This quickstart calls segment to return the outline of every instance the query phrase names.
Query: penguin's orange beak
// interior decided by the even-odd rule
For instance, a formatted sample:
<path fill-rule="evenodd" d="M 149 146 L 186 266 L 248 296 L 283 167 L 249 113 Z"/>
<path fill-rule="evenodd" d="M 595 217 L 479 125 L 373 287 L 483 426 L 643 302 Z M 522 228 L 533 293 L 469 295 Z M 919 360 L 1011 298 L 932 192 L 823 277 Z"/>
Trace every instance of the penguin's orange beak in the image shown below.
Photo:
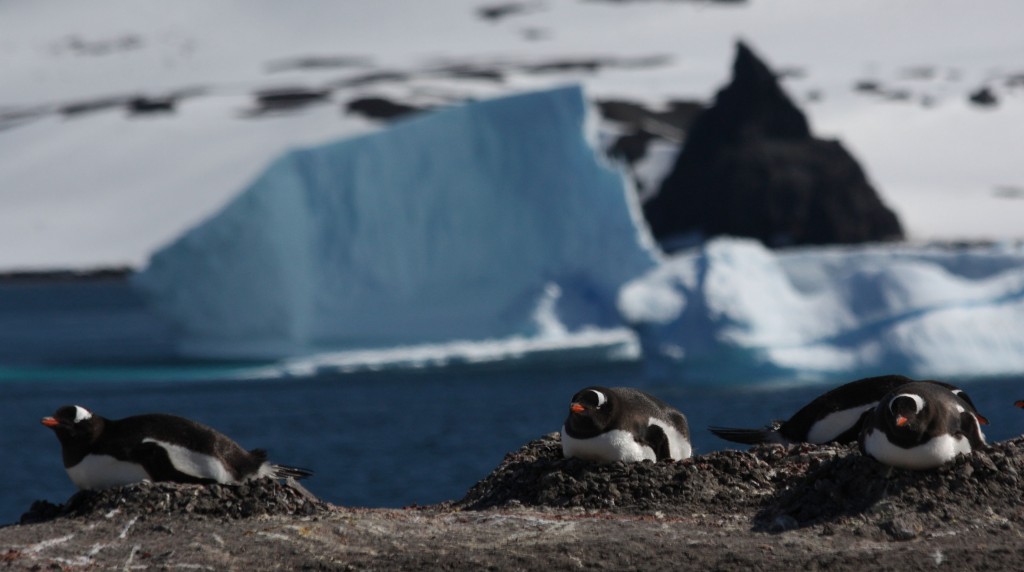
<path fill-rule="evenodd" d="M 896 424 L 898 427 L 902 427 L 908 423 L 908 419 L 904 416 L 901 415 L 896 418 Z"/>
<path fill-rule="evenodd" d="M 44 417 L 41 421 L 42 424 L 48 427 L 53 428 L 59 425 L 59 422 L 55 418 L 51 417 Z"/>
<path fill-rule="evenodd" d="M 983 425 L 987 425 L 989 424 L 989 420 L 985 417 L 980 414 L 975 413 L 975 416 L 978 422 Z"/>
<path fill-rule="evenodd" d="M 1024 408 L 1024 400 L 1019 400 L 1015 402 L 1015 406 L 1020 408 Z"/>
<path fill-rule="evenodd" d="M 580 413 L 584 411 L 585 407 L 582 405 L 578 403 L 572 403 L 570 407 L 570 411 L 573 413 Z"/>

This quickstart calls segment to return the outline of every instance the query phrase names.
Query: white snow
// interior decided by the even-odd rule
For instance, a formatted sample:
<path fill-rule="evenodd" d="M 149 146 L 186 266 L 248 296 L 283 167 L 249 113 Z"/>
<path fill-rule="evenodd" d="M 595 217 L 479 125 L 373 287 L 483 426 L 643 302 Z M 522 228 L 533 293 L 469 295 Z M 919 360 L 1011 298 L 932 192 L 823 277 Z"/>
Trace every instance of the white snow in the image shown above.
<path fill-rule="evenodd" d="M 773 252 L 753 240 L 717 239 L 700 249 L 677 256 L 624 287 L 618 303 L 624 317 L 638 329 L 647 356 L 661 355 L 693 379 L 716 379 L 723 382 L 768 376 L 811 379 L 888 372 L 924 377 L 1007 375 L 1024 369 L 1024 248 L 1004 245 L 958 249 L 888 246 L 807 248 Z"/>

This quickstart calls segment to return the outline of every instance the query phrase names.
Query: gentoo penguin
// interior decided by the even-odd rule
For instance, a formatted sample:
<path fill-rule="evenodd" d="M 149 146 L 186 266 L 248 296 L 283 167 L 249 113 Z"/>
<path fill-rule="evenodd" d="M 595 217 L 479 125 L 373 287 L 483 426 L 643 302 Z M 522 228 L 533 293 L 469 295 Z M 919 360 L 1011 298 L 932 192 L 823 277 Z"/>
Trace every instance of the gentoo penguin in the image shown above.
<path fill-rule="evenodd" d="M 774 421 L 765 428 L 755 429 L 708 427 L 711 432 L 725 440 L 747 444 L 770 443 L 786 444 L 804 442 L 818 444 L 833 442 L 846 443 L 856 441 L 860 432 L 862 420 L 866 413 L 877 405 L 881 398 L 898 387 L 916 381 L 908 377 L 900 375 L 885 375 L 861 379 L 839 386 L 818 397 L 802 408 L 786 421 Z M 963 400 L 973 414 L 977 416 L 979 423 L 988 424 L 988 420 L 978 413 L 968 395 L 956 386 L 944 382 L 929 381 L 945 388 Z"/>
<path fill-rule="evenodd" d="M 917 470 L 935 468 L 953 459 L 956 455 L 987 447 L 979 422 L 965 401 L 944 387 L 932 382 L 915 382 L 900 386 L 885 396 L 865 419 L 860 439 L 861 450 L 881 462 L 895 467 Z"/>
<path fill-rule="evenodd" d="M 610 388 L 591 386 L 576 393 L 571 400 L 570 409 L 561 431 L 561 441 L 564 456 L 603 462 L 621 461 L 630 462 L 669 459 L 682 460 L 690 457 L 692 451 L 686 417 L 673 407 L 638 389 L 623 387 Z"/>
<path fill-rule="evenodd" d="M 60 407 L 52 417 L 43 417 L 42 424 L 53 429 L 61 445 L 64 466 L 70 478 L 79 489 L 101 489 L 143 481 L 171 481 L 185 483 L 210 483 L 237 484 L 249 479 L 267 476 L 275 478 L 301 478 L 311 475 L 312 471 L 267 463 L 264 450 L 246 451 L 231 439 L 209 427 L 181 417 L 164 414 L 149 414 L 133 416 L 118 420 L 106 419 L 77 404 Z"/>

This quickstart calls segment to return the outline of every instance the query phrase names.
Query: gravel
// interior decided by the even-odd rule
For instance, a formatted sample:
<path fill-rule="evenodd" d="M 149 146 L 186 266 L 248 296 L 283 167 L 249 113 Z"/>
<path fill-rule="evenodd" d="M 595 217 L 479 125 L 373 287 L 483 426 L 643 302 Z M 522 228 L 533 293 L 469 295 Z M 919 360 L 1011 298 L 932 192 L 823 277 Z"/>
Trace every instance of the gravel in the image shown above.
<path fill-rule="evenodd" d="M 132 485 L 97 491 L 80 491 L 60 505 L 43 500 L 36 501 L 20 520 L 20 524 L 32 524 L 62 517 L 90 517 L 106 515 L 116 511 L 132 515 L 173 514 L 238 519 L 272 515 L 286 515 L 309 516 L 330 511 L 332 505 L 318 499 L 290 478 L 283 483 L 265 477 L 241 485 L 191 485 L 144 482 Z"/>
<path fill-rule="evenodd" d="M 508 454 L 499 466 L 458 501 L 401 510 L 338 507 L 314 498 L 294 482 L 257 481 L 236 487 L 145 483 L 106 491 L 78 493 L 60 505 L 37 500 L 19 525 L 0 527 L 0 564 L 7 569 L 308 569 L 331 570 L 512 569 L 535 570 L 620 569 L 651 570 L 780 569 L 828 569 L 833 572 L 879 570 L 1016 569 L 1024 559 L 1024 514 L 1021 477 L 1024 466 L 1024 436 L 963 457 L 937 470 L 915 472 L 887 467 L 860 453 L 855 446 L 756 446 L 747 451 L 714 452 L 683 461 L 599 464 L 562 458 L 557 434 L 541 437 Z"/>
<path fill-rule="evenodd" d="M 600 464 L 562 457 L 557 433 L 528 443 L 505 457 L 501 464 L 452 506 L 465 510 L 520 507 L 579 508 L 621 513 L 679 515 L 703 514 L 724 515 L 753 511 L 753 529 L 776 532 L 811 526 L 859 523 L 871 524 L 894 539 L 909 540 L 926 531 L 933 531 L 968 522 L 992 522 L 1004 528 L 1024 524 L 1021 476 L 1024 472 L 1024 437 L 996 444 L 986 451 L 977 451 L 936 470 L 914 471 L 892 468 L 861 454 L 855 445 L 759 445 L 747 451 L 717 451 L 683 461 Z"/>

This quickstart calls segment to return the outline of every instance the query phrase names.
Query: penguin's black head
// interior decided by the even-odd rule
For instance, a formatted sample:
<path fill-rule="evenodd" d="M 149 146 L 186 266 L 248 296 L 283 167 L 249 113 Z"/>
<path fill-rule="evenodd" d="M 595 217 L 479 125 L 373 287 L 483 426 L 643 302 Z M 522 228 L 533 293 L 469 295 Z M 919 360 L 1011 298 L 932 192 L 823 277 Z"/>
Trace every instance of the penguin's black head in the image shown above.
<path fill-rule="evenodd" d="M 897 431 L 908 431 L 921 432 L 925 428 L 921 426 L 921 420 L 928 406 L 924 398 L 916 393 L 898 393 L 888 401 L 889 420 L 893 429 Z"/>
<path fill-rule="evenodd" d="M 99 431 L 99 418 L 91 413 L 87 408 L 76 405 L 61 406 L 52 417 L 45 417 L 41 420 L 42 424 L 53 429 L 60 441 L 82 441 L 89 442 L 93 440 Z"/>
<path fill-rule="evenodd" d="M 572 398 L 566 423 L 567 428 L 572 428 L 576 434 L 597 434 L 604 430 L 610 420 L 614 407 L 611 397 L 611 392 L 607 388 L 596 386 L 590 386 L 576 393 Z"/>

